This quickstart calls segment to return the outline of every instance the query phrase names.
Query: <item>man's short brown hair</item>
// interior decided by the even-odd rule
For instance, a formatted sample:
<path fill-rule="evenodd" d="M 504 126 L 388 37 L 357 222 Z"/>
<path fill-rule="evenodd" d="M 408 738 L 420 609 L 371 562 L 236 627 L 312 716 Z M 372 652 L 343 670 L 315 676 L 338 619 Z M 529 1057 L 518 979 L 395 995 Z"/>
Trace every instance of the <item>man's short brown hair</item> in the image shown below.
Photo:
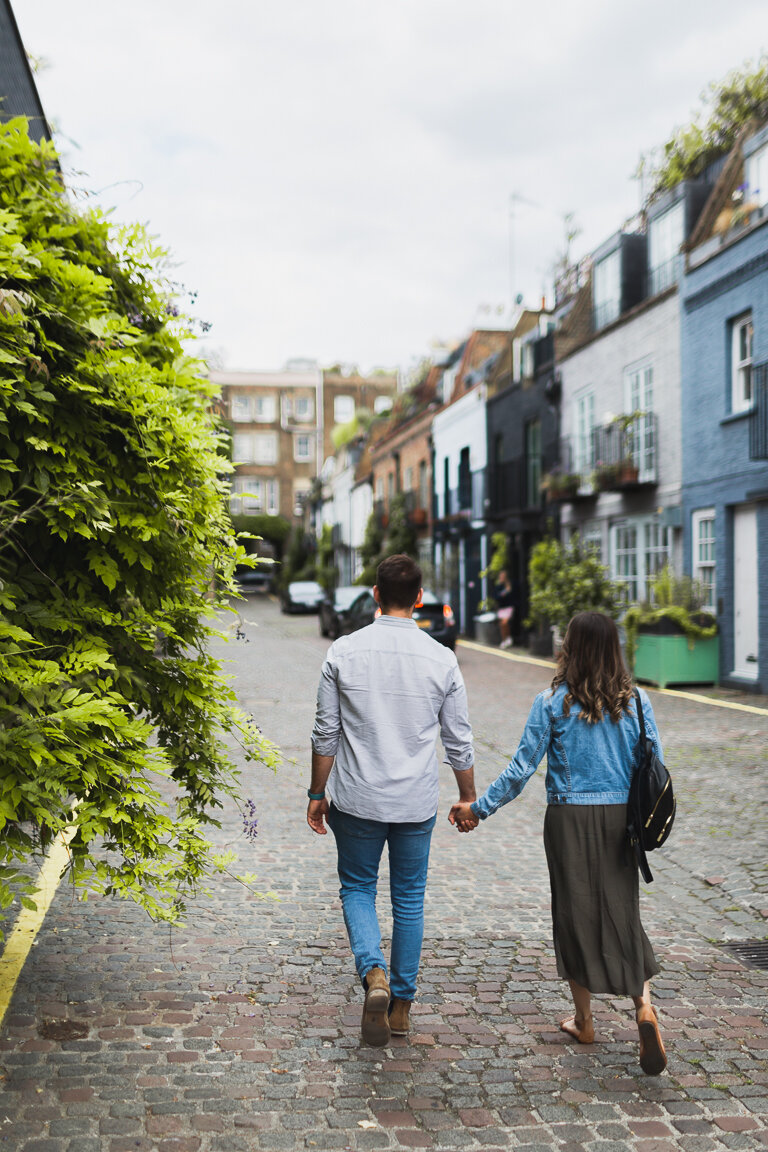
<path fill-rule="evenodd" d="M 422 584 L 422 572 L 420 566 L 407 554 L 396 554 L 385 559 L 378 566 L 376 580 L 380 595 L 382 606 L 386 608 L 411 608 L 416 603 Z"/>

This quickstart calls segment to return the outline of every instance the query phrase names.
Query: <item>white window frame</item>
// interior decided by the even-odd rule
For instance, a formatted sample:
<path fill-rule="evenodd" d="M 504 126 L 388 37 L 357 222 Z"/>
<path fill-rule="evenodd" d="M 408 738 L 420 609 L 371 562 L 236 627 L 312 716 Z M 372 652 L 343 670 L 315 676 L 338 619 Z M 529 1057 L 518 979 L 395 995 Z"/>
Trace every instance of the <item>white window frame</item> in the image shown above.
<path fill-rule="evenodd" d="M 233 455 L 233 460 L 235 464 L 254 463 L 254 442 L 252 433 L 239 433 L 235 432 L 232 439 Z"/>
<path fill-rule="evenodd" d="M 625 597 L 627 603 L 648 600 L 650 596 L 650 583 L 661 568 L 671 561 L 672 531 L 655 517 L 639 517 L 623 520 L 612 525 L 610 534 L 611 578 L 627 585 Z"/>
<path fill-rule="evenodd" d="M 746 199 L 751 203 L 755 203 L 758 207 L 762 207 L 768 203 L 768 143 L 746 158 L 745 171 L 747 187 L 747 194 Z"/>
<path fill-rule="evenodd" d="M 230 415 L 233 422 L 238 423 L 247 423 L 251 422 L 251 398 L 249 395 L 240 393 L 232 393 L 230 399 Z"/>
<path fill-rule="evenodd" d="M 733 413 L 749 411 L 753 405 L 752 373 L 753 353 L 753 327 L 752 312 L 748 311 L 732 321 L 731 342 L 731 409 Z M 744 343 L 742 348 L 742 338 Z"/>
<path fill-rule="evenodd" d="M 276 409 L 275 398 L 272 394 L 264 396 L 255 396 L 253 399 L 253 421 L 261 423 L 270 423 L 274 422 Z"/>
<path fill-rule="evenodd" d="M 393 403 L 393 398 L 388 395 L 378 395 L 374 401 L 374 413 L 380 415 L 391 410 Z"/>
<path fill-rule="evenodd" d="M 313 450 L 312 437 L 310 433 L 296 433 L 294 436 L 294 460 L 297 462 L 307 462 L 312 460 L 313 456 Z M 301 446 L 306 441 L 306 452 L 300 451 Z"/>
<path fill-rule="evenodd" d="M 345 424 L 350 422 L 355 417 L 355 400 L 354 396 L 346 395 L 338 395 L 334 397 L 334 424 Z"/>
<path fill-rule="evenodd" d="M 593 308 L 594 326 L 599 329 L 617 320 L 621 312 L 621 249 L 616 250 L 595 264 L 593 270 Z"/>
<path fill-rule="evenodd" d="M 649 294 L 655 295 L 665 290 L 677 281 L 677 257 L 684 239 L 685 213 L 685 202 L 680 200 L 660 215 L 648 223 L 648 260 Z"/>
<path fill-rule="evenodd" d="M 241 514 L 252 515 L 260 513 L 263 509 L 263 495 L 262 479 L 255 477 L 236 477 L 231 481 L 230 492 L 230 513 L 235 514 Z"/>
<path fill-rule="evenodd" d="M 405 468 L 404 473 L 403 489 L 405 492 L 409 492 L 413 490 L 413 467 L 410 466 Z"/>
<path fill-rule="evenodd" d="M 314 416 L 314 406 L 312 397 L 306 396 L 296 396 L 294 400 L 294 419 L 298 422 L 311 422 Z"/>
<path fill-rule="evenodd" d="M 709 591 L 709 600 L 703 607 L 713 614 L 716 610 L 716 513 L 714 506 L 693 511 L 691 517 L 692 541 L 692 577 Z"/>
<path fill-rule="evenodd" d="M 594 454 L 595 398 L 594 391 L 590 390 L 582 393 L 574 398 L 574 471 L 581 475 L 582 484 L 587 483 L 595 465 Z"/>
<path fill-rule="evenodd" d="M 603 563 L 603 536 L 602 525 L 600 521 L 594 520 L 585 523 L 581 530 L 581 540 L 584 547 L 591 549 L 594 553 L 600 563 Z"/>
<path fill-rule="evenodd" d="M 649 363 L 634 366 L 625 371 L 625 411 L 629 414 L 636 411 L 643 413 L 631 426 L 634 434 L 633 453 L 633 460 L 639 471 L 639 481 L 653 480 L 656 476 L 656 449 L 653 413 L 654 407 L 654 378 L 653 365 Z"/>
<path fill-rule="evenodd" d="M 275 515 L 279 514 L 279 481 L 273 477 L 265 481 L 266 495 L 266 510 L 269 515 Z"/>

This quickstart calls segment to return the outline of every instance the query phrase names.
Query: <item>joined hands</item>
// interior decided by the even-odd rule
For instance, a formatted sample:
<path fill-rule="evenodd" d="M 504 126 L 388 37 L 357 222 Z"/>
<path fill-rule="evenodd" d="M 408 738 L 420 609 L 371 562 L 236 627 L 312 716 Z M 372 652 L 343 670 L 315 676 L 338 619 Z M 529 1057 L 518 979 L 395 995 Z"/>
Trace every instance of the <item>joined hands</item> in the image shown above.
<path fill-rule="evenodd" d="M 448 816 L 450 823 L 457 827 L 459 832 L 470 832 L 477 827 L 480 821 L 471 808 L 471 803 L 459 803 L 453 805 Z"/>

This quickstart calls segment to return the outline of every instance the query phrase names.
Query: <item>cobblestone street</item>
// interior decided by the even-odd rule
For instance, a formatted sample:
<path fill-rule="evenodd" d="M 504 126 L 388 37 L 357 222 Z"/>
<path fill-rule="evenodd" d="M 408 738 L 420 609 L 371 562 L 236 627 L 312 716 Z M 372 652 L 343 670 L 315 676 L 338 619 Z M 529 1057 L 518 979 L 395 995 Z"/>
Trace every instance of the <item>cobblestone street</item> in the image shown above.
<path fill-rule="evenodd" d="M 257 873 L 257 886 L 279 897 L 261 900 L 233 879 L 217 882 L 210 898 L 197 901 L 183 930 L 154 925 L 137 909 L 106 898 L 77 902 L 62 884 L 21 975 L 0 1040 L 4 1092 L 0 1107 L 0 1146 L 19 1152 L 204 1152 L 258 1149 L 499 1148 L 664 1152 L 768 1147 L 768 971 L 748 967 L 722 945 L 768 937 L 768 841 L 765 794 L 768 700 L 739 698 L 765 712 L 748 712 L 650 690 L 678 798 L 678 819 L 670 843 L 651 862 L 656 881 L 642 892 L 643 921 L 663 968 L 653 987 L 669 1058 L 668 1073 L 653 1079 L 641 1073 L 630 1002 L 602 996 L 595 1003 L 596 1043 L 580 1048 L 557 1029 L 571 1002 L 556 974 L 551 945 L 548 883 L 541 834 L 545 802 L 542 767 L 517 801 L 469 836 L 459 836 L 445 819 L 456 788 L 446 767 L 428 885 L 426 937 L 413 1033 L 382 1051 L 360 1047 L 360 994 L 342 923 L 332 837 L 315 837 L 305 824 L 309 741 L 318 673 L 328 643 L 319 637 L 316 617 L 283 617 L 272 600 L 253 598 L 228 625 L 233 640 L 219 649 L 231 666 L 243 705 L 286 758 L 276 777 L 259 766 L 245 768 L 243 794 L 256 802 L 260 830 L 253 846 L 241 835 L 241 813 L 228 806 L 217 840 L 238 852 L 237 871 Z M 513 751 L 534 695 L 552 678 L 546 667 L 463 646 L 457 652 L 467 685 L 476 743 L 477 789 L 489 784 Z M 60 1040 L 54 1022 L 69 1022 L 76 1034 Z M 386 875 L 379 900 L 387 908 Z"/>

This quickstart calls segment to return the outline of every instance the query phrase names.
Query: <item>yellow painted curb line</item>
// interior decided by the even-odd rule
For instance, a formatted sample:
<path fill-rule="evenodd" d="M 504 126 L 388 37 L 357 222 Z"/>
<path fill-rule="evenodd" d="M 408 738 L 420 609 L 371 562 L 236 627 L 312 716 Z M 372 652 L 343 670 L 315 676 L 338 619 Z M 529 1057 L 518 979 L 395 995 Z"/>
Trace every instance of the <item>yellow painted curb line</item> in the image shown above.
<path fill-rule="evenodd" d="M 720 700 L 701 694 L 686 692 L 666 688 L 664 689 L 651 689 L 661 693 L 683 699 L 707 704 L 722 708 L 741 711 L 759 715 L 768 716 L 768 709 L 736 702 Z"/>
<path fill-rule="evenodd" d="M 475 651 L 487 653 L 496 657 L 516 662 L 529 664 L 553 669 L 555 666 L 555 661 L 546 659 L 520 655 L 482 645 L 474 642 L 459 638 L 457 642 L 461 646 Z"/>
<path fill-rule="evenodd" d="M 648 690 L 690 701 L 701 703 L 721 708 L 735 710 L 768 717 L 768 709 L 736 702 L 720 700 L 701 694 L 646 686 Z M 484 652 L 495 657 L 504 659 L 554 669 L 555 661 L 520 655 L 482 645 L 461 638 L 456 642 L 462 646 L 475 651 Z"/>
<path fill-rule="evenodd" d="M 68 844 L 75 832 L 75 828 L 71 827 L 57 837 L 43 863 L 38 878 L 37 891 L 33 897 L 37 906 L 34 911 L 23 908 L 5 945 L 0 960 L 0 1026 L 3 1021 L 11 1001 L 15 987 L 37 934 L 57 890 L 61 874 L 69 861 Z"/>

